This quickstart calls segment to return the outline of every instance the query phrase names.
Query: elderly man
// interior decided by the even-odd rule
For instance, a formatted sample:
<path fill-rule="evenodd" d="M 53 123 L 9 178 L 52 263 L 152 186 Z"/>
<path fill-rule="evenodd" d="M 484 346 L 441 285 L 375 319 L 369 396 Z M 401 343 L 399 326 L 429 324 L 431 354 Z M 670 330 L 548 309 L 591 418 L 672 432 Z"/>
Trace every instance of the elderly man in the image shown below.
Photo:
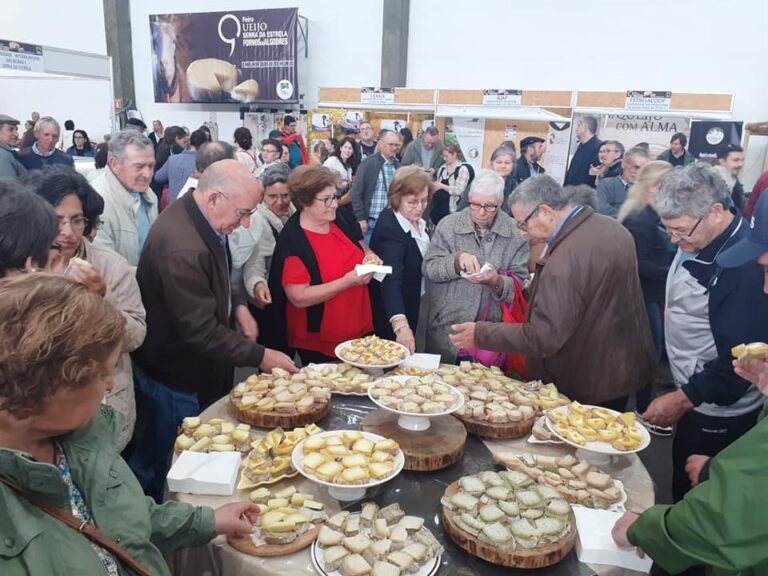
<path fill-rule="evenodd" d="M 634 147 L 626 152 L 622 161 L 622 172 L 619 176 L 603 178 L 597 186 L 598 206 L 598 212 L 616 218 L 621 207 L 627 197 L 628 191 L 635 182 L 639 171 L 650 159 L 646 148 Z"/>
<path fill-rule="evenodd" d="M 484 322 L 455 325 L 451 339 L 456 346 L 471 347 L 525 355 L 528 378 L 555 383 L 564 394 L 583 403 L 595 404 L 621 411 L 625 409 L 629 395 L 643 387 L 653 376 L 655 357 L 638 274 L 634 243 L 628 231 L 615 220 L 596 213 L 590 208 L 579 204 L 573 205 L 561 186 L 549 176 L 543 175 L 526 181 L 514 190 L 510 199 L 513 215 L 520 229 L 533 245 L 545 245 L 537 262 L 533 282 L 530 287 L 529 315 L 525 324 L 490 323 Z"/>
<path fill-rule="evenodd" d="M 148 189 L 152 179 L 155 162 L 154 149 L 150 140 L 144 135 L 128 127 L 114 135 L 110 140 L 108 150 L 108 165 L 104 172 L 91 183 L 93 187 L 104 199 L 105 207 L 102 217 L 102 227 L 96 237 L 95 242 L 120 253 L 132 266 L 137 266 L 143 245 L 151 226 L 158 216 L 157 197 Z"/>
<path fill-rule="evenodd" d="M 545 149 L 545 141 L 542 137 L 530 136 L 520 140 L 520 157 L 516 162 L 515 168 L 513 172 L 513 177 L 518 184 L 531 177 L 536 175 L 545 173 L 545 169 L 537 163 L 543 156 Z"/>
<path fill-rule="evenodd" d="M 11 147 L 17 144 L 18 140 L 18 127 L 20 122 L 14 118 L 4 114 L 0 114 L 0 179 L 17 179 L 24 175 L 27 171 L 25 167 L 18 162 L 15 151 Z"/>
<path fill-rule="evenodd" d="M 279 367 L 293 372 L 297 369 L 286 355 L 257 345 L 254 335 L 247 337 L 233 328 L 233 321 L 247 306 L 230 288 L 229 254 L 227 236 L 243 225 L 248 225 L 262 195 L 262 185 L 236 160 L 223 160 L 210 166 L 203 174 L 196 189 L 165 209 L 150 233 L 137 272 L 137 276 L 147 314 L 147 335 L 143 345 L 134 355 L 137 389 L 145 401 L 144 409 L 149 428 L 138 442 L 129 462 L 148 494 L 160 499 L 168 461 L 172 450 L 177 428 L 183 417 L 194 415 L 231 390 L 234 366 L 257 366 L 266 371 Z"/>
<path fill-rule="evenodd" d="M 596 168 L 600 163 L 598 154 L 601 142 L 596 136 L 597 128 L 597 119 L 592 116 L 585 116 L 578 121 L 575 129 L 578 145 L 567 171 L 565 181 L 566 185 L 574 185 L 587 184 L 594 188 L 596 176 L 591 174 L 590 168 Z"/>
<path fill-rule="evenodd" d="M 677 391 L 656 398 L 644 414 L 645 419 L 654 425 L 667 426 L 678 423 L 673 443 L 673 496 L 677 502 L 691 487 L 685 469 L 687 457 L 693 454 L 715 455 L 755 425 L 763 400 L 761 393 L 733 372 L 731 348 L 737 344 L 768 340 L 768 297 L 762 292 L 764 271 L 754 260 L 734 268 L 724 268 L 715 262 L 718 255 L 749 234 L 749 226 L 736 209 L 730 209 L 730 194 L 725 184 L 712 168 L 702 163 L 695 163 L 667 174 L 657 195 L 655 208 L 678 251 L 668 274 L 666 290 L 665 333 L 667 354 Z"/>
<path fill-rule="evenodd" d="M 439 137 L 439 130 L 433 126 L 430 126 L 425 129 L 421 139 L 415 140 L 406 146 L 402 156 L 401 165 L 405 166 L 410 165 L 418 165 L 429 171 L 434 176 L 444 162 L 442 156 L 443 144 Z"/>
<path fill-rule="evenodd" d="M 34 127 L 34 132 L 36 140 L 31 146 L 20 150 L 17 156 L 20 163 L 28 170 L 41 169 L 50 165 L 61 165 L 74 166 L 74 161 L 71 156 L 56 147 L 59 141 L 61 131 L 58 122 L 50 116 L 39 118 Z"/>
<path fill-rule="evenodd" d="M 355 219 L 358 221 L 367 243 L 369 239 L 379 215 L 386 207 L 388 202 L 387 192 L 395 172 L 399 165 L 396 155 L 399 147 L 399 135 L 391 130 L 381 130 L 378 147 L 379 152 L 365 159 L 359 166 L 350 193 Z"/>
<path fill-rule="evenodd" d="M 189 177 L 182 187 L 176 199 L 179 199 L 186 194 L 193 191 L 197 188 L 200 177 L 207 168 L 218 161 L 228 159 L 236 159 L 235 154 L 235 148 L 226 142 L 218 141 L 210 141 L 202 144 L 195 154 L 195 173 Z"/>

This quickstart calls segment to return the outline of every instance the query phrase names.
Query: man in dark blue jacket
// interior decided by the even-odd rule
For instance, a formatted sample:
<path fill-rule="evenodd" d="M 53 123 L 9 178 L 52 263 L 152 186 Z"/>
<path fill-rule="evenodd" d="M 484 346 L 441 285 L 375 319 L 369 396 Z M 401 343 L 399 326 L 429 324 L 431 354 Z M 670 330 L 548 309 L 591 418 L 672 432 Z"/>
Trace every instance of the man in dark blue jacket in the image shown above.
<path fill-rule="evenodd" d="M 585 116 L 578 121 L 575 129 L 577 140 L 579 144 L 569 166 L 565 180 L 565 185 L 577 185 L 586 184 L 595 188 L 595 176 L 590 176 L 590 167 L 597 167 L 600 163 L 598 156 L 599 149 L 602 142 L 596 137 L 597 121 L 593 116 Z"/>
<path fill-rule="evenodd" d="M 691 487 L 685 468 L 688 457 L 694 454 L 714 456 L 755 425 L 764 399 L 759 391 L 735 373 L 732 364 L 731 348 L 741 343 L 768 341 L 768 296 L 763 291 L 763 269 L 753 261 L 727 270 L 717 263 L 718 255 L 749 234 L 749 226 L 738 211 L 728 209 L 730 196 L 724 181 L 706 164 L 696 163 L 672 172 L 665 177 L 654 206 L 678 251 L 667 277 L 665 326 L 666 346 L 673 378 L 678 390 L 655 399 L 644 414 L 646 421 L 659 426 L 677 425 L 673 446 L 673 496 L 678 502 Z"/>

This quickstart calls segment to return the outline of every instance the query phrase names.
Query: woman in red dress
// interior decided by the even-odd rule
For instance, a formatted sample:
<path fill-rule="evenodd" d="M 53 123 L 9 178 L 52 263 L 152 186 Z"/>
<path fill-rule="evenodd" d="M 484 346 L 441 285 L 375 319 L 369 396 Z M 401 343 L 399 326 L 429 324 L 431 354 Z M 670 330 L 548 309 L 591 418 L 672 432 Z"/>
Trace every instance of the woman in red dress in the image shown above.
<path fill-rule="evenodd" d="M 339 343 L 371 333 L 373 329 L 371 306 L 368 287 L 373 275 L 357 276 L 355 266 L 364 262 L 381 264 L 381 260 L 363 242 L 358 225 L 338 209 L 335 174 L 323 166 L 300 166 L 291 172 L 287 184 L 297 211 L 287 222 L 277 242 L 270 275 L 270 288 L 277 288 L 284 300 L 286 339 L 288 347 L 298 351 L 303 363 L 328 361 L 335 358 L 334 350 Z"/>

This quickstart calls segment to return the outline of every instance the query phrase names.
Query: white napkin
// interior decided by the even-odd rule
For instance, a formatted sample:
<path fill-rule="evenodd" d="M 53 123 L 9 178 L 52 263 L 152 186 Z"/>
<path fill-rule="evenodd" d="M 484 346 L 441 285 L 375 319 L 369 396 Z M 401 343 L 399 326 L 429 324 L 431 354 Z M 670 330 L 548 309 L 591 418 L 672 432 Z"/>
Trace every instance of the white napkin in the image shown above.
<path fill-rule="evenodd" d="M 434 354 L 414 353 L 407 358 L 400 366 L 401 369 L 405 370 L 409 368 L 416 368 L 422 370 L 437 370 L 440 365 L 441 356 L 438 354 Z"/>
<path fill-rule="evenodd" d="M 183 451 L 167 475 L 169 491 L 203 495 L 213 495 L 230 496 L 234 493 L 234 489 L 241 462 L 241 452 L 213 452 L 208 454 L 188 451 Z"/>
<path fill-rule="evenodd" d="M 359 264 L 355 266 L 355 270 L 358 276 L 362 276 L 370 273 L 374 273 L 374 279 L 381 282 L 387 274 L 392 274 L 392 267 L 388 266 L 372 264 Z"/>
<path fill-rule="evenodd" d="M 580 561 L 586 563 L 610 565 L 645 573 L 649 572 L 653 561 L 647 556 L 642 559 L 638 557 L 634 549 L 621 549 L 615 543 L 611 535 L 611 531 L 615 523 L 623 514 L 619 512 L 578 507 L 573 507 L 578 531 L 578 539 L 576 545 L 577 554 Z"/>
<path fill-rule="evenodd" d="M 478 272 L 472 274 L 468 274 L 462 271 L 460 274 L 462 278 L 467 278 L 465 279 L 473 278 L 479 278 L 485 275 L 491 269 L 491 265 L 487 262 L 483 264 L 483 265 Z"/>

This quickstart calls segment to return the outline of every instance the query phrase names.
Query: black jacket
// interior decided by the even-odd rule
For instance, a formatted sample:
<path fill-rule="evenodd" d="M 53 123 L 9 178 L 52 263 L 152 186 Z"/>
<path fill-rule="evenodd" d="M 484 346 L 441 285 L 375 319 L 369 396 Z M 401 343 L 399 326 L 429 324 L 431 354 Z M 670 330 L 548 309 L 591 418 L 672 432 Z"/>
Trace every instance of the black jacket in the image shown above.
<path fill-rule="evenodd" d="M 587 184 L 594 188 L 595 186 L 595 176 L 589 176 L 589 170 L 590 166 L 596 166 L 600 164 L 598 157 L 598 152 L 602 142 L 594 135 L 589 141 L 583 144 L 579 144 L 568 168 L 565 180 L 565 185 L 576 185 Z"/>
<path fill-rule="evenodd" d="M 365 158 L 359 166 L 356 173 L 355 179 L 350 192 L 352 207 L 356 221 L 364 221 L 368 220 L 371 201 L 379 174 L 385 162 L 384 157 L 379 153 Z M 395 168 L 399 167 L 399 161 L 395 159 Z"/>
<path fill-rule="evenodd" d="M 666 281 L 669 268 L 675 254 L 675 250 L 668 237 L 662 230 L 659 216 L 650 205 L 643 209 L 629 214 L 622 222 L 632 235 L 635 242 L 638 264 L 638 270 L 644 299 L 648 302 L 663 304 L 665 300 Z"/>
<path fill-rule="evenodd" d="M 529 164 L 525 157 L 522 156 L 517 159 L 515 169 L 513 173 L 513 177 L 518 184 L 531 177 L 530 165 Z M 537 174 L 545 174 L 545 169 L 536 162 L 534 164 L 537 168 Z"/>
<path fill-rule="evenodd" d="M 393 272 L 381 282 L 379 291 L 371 292 L 374 321 L 374 327 L 376 334 L 383 338 L 395 339 L 389 320 L 395 314 L 405 314 L 411 329 L 415 334 L 418 318 L 421 295 L 422 273 L 422 255 L 414 238 L 402 229 L 392 209 L 387 207 L 380 215 L 371 238 L 371 248 L 383 261 L 385 265 L 392 266 Z"/>

